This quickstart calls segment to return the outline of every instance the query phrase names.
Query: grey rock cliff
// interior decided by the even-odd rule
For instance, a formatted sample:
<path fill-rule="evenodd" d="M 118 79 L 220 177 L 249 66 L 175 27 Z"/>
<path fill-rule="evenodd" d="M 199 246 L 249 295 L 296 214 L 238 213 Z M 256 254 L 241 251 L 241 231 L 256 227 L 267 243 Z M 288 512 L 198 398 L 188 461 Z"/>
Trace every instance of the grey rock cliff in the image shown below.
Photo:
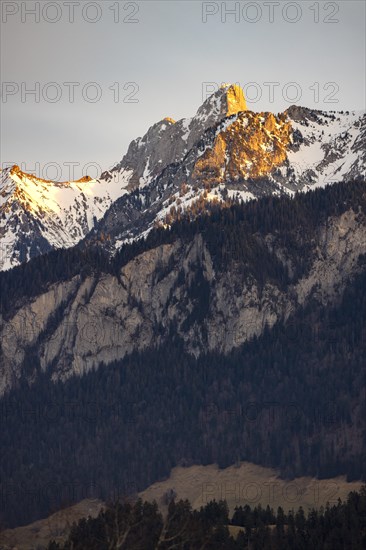
<path fill-rule="evenodd" d="M 366 252 L 366 221 L 364 215 L 350 210 L 340 216 L 331 218 L 321 226 L 308 254 L 312 264 L 307 273 L 284 290 L 269 282 L 261 287 L 253 277 L 244 276 L 243 271 L 232 261 L 225 270 L 216 268 L 204 238 L 199 234 L 189 243 L 182 243 L 179 239 L 144 252 L 122 267 L 118 278 L 109 274 L 88 276 L 83 281 L 79 275 L 68 281 L 52 285 L 46 292 L 18 307 L 9 320 L 0 324 L 2 351 L 0 369 L 1 393 L 7 390 L 23 375 L 31 379 L 38 374 L 32 367 L 24 374 L 23 363 L 30 348 L 35 349 L 42 369 L 50 371 L 54 380 L 81 374 L 103 362 L 107 364 L 132 352 L 163 344 L 173 333 L 183 339 L 187 351 L 196 355 L 206 351 L 216 351 L 226 353 L 257 335 L 261 334 L 266 326 L 270 327 L 279 320 L 285 320 L 311 297 L 328 304 L 336 303 L 342 295 L 344 286 L 359 270 L 358 257 Z M 193 291 L 199 280 L 204 281 L 209 293 L 208 309 L 203 318 L 195 318 L 197 295 Z M 285 264 L 291 267 L 290 255 L 273 234 L 264 238 L 265 245 Z"/>

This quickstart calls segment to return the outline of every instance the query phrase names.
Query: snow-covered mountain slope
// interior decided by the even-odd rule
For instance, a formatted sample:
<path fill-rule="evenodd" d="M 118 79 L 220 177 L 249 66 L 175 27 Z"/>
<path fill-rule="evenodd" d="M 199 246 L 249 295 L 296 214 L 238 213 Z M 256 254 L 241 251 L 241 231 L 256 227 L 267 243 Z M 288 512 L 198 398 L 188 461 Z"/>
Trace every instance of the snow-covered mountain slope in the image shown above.
<path fill-rule="evenodd" d="M 128 181 L 128 173 L 124 179 L 120 173 L 119 183 L 112 186 L 101 180 L 96 180 L 86 177 L 78 181 L 61 183 L 43 180 L 21 171 L 17 165 L 0 171 L 0 266 L 1 270 L 8 269 L 33 257 L 53 249 L 73 246 L 77 243 L 92 229 L 108 208 L 115 200 L 126 192 L 125 186 Z"/>
<path fill-rule="evenodd" d="M 103 241 L 112 254 L 123 242 L 143 236 L 156 224 L 168 224 L 188 209 L 194 216 L 212 201 L 226 202 L 231 199 L 249 200 L 268 194 L 292 193 L 338 181 L 357 178 L 365 179 L 366 165 L 366 115 L 361 113 L 322 112 L 295 106 L 278 115 L 248 111 L 242 89 L 235 85 L 225 85 L 206 100 L 193 118 L 176 121 L 167 118 L 153 125 L 143 138 L 138 138 L 131 143 L 125 156 L 112 170 L 103 172 L 97 181 L 87 178 L 74 182 L 58 183 L 41 180 L 22 172 L 16 166 L 0 172 L 0 269 L 7 269 L 54 248 L 73 246 L 82 239 Z"/>
<path fill-rule="evenodd" d="M 293 170 L 292 180 L 311 188 L 325 185 L 333 182 L 355 178 L 365 178 L 366 174 L 366 114 L 361 112 L 334 112 L 314 111 L 293 106 L 286 113 L 290 120 L 293 129 L 294 145 L 287 154 L 288 164 Z"/>

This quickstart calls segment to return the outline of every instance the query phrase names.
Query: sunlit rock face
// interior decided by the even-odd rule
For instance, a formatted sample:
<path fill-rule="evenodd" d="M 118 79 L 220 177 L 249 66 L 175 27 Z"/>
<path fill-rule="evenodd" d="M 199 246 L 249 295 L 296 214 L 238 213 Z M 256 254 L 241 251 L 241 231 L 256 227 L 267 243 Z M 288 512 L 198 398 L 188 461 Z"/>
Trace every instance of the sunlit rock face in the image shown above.
<path fill-rule="evenodd" d="M 204 118 L 208 121 L 206 127 L 210 127 L 215 123 L 225 118 L 243 111 L 247 110 L 246 102 L 242 88 L 240 86 L 233 84 L 222 85 L 215 93 L 208 97 L 196 113 L 196 118 L 200 119 Z"/>
<path fill-rule="evenodd" d="M 219 182 L 235 182 L 267 175 L 272 172 L 274 168 L 283 164 L 287 157 L 287 149 L 291 141 L 292 131 L 291 123 L 282 115 L 276 116 L 271 113 L 255 113 L 248 111 L 239 113 L 235 121 L 217 135 L 212 148 L 208 148 L 202 156 L 197 161 L 194 168 L 193 179 L 206 184 L 211 184 Z"/>
<path fill-rule="evenodd" d="M 239 112 L 244 111 L 247 109 L 246 101 L 244 95 L 243 91 L 241 87 L 237 85 L 231 85 L 227 90 L 225 96 L 227 104 L 226 112 L 226 116 L 230 116 Z"/>

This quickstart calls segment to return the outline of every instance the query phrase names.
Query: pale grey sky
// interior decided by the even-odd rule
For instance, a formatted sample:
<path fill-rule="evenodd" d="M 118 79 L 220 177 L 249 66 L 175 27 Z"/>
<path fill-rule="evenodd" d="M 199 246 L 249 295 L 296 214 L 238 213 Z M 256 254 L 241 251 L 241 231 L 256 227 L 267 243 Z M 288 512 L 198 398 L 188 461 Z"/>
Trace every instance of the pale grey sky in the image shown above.
<path fill-rule="evenodd" d="M 239 82 L 246 92 L 248 107 L 253 110 L 283 111 L 293 103 L 326 110 L 365 110 L 365 1 L 318 2 L 314 1 L 278 2 L 125 1 L 111 0 L 95 1 L 2 1 L 1 28 L 1 139 L 0 160 L 2 165 L 16 162 L 24 169 L 52 179 L 69 179 L 69 163 L 80 163 L 73 170 L 75 178 L 83 175 L 87 163 L 97 163 L 86 171 L 95 177 L 99 169 L 106 169 L 121 159 L 131 140 L 144 134 L 150 125 L 167 116 L 177 119 L 192 116 L 204 99 L 205 92 L 224 82 Z M 73 88 L 74 102 L 69 101 Z M 27 92 L 36 89 L 36 95 Z M 97 93 L 101 98 L 94 102 Z"/>

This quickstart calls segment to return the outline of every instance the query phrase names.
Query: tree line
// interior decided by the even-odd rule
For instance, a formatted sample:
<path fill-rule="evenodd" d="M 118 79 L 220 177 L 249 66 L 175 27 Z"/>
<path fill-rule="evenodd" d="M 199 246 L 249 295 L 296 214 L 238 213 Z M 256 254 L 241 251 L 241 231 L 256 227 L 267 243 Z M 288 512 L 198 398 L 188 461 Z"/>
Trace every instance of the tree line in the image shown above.
<path fill-rule="evenodd" d="M 337 504 L 316 510 L 312 509 L 306 514 L 301 507 L 296 511 L 285 513 L 280 506 L 276 511 L 270 508 L 244 506 L 236 507 L 231 519 L 226 501 L 212 501 L 195 511 L 187 500 L 171 501 L 166 516 L 162 515 L 156 502 L 144 502 L 140 499 L 135 502 L 114 502 L 104 508 L 96 518 L 83 519 L 74 525 L 66 542 L 59 544 L 52 540 L 47 550 L 171 550 L 175 549 L 188 550 L 316 550 L 363 550 L 366 546 L 366 486 L 358 492 L 351 492 L 345 502 L 339 500 Z M 236 526 L 240 528 L 235 534 L 230 531 L 230 526 Z"/>

